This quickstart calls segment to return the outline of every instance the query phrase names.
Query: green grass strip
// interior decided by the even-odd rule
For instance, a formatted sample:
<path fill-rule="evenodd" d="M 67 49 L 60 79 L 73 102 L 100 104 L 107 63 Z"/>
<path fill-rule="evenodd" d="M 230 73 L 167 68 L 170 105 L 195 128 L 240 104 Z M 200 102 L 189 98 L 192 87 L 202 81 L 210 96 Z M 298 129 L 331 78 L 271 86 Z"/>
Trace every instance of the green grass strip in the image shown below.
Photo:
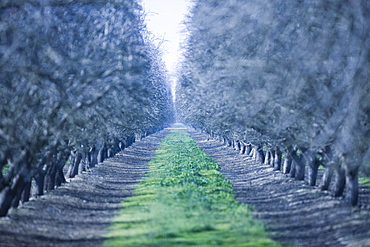
<path fill-rule="evenodd" d="M 219 170 L 219 166 L 201 150 L 185 131 L 179 130 L 173 130 L 171 134 L 164 138 L 157 150 L 155 156 L 149 163 L 149 170 L 136 189 L 135 195 L 123 202 L 123 208 L 113 222 L 103 246 L 237 246 L 281 246 L 268 238 L 263 225 L 253 220 L 251 213 L 251 207 L 243 205 L 237 202 L 233 195 L 233 189 L 230 181 L 224 179 Z"/>

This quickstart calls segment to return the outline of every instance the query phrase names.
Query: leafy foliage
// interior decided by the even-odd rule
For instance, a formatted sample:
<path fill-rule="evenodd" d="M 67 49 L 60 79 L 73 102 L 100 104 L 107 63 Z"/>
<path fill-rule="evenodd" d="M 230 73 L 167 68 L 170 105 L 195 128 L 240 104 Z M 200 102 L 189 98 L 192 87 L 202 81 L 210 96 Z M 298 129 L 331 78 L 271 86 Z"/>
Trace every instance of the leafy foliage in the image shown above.
<path fill-rule="evenodd" d="M 33 1 L 5 1 L 0 4 L 0 115 L 0 167 L 9 166 L 9 173 L 0 174 L 0 190 L 4 199 L 14 197 L 15 206 L 23 189 L 16 190 L 13 178 L 20 175 L 20 185 L 29 183 L 37 175 L 50 171 L 56 161 L 64 163 L 71 150 L 86 153 L 90 150 L 115 147 L 121 142 L 124 146 L 129 144 L 129 139 L 140 137 L 160 129 L 172 121 L 172 107 L 163 63 L 157 52 L 148 41 L 140 6 L 135 0 L 125 1 L 108 0 L 104 1 Z M 1 215 L 5 214 L 9 205 L 4 206 Z"/>
<path fill-rule="evenodd" d="M 177 104 L 178 114 L 182 121 L 206 131 L 210 134 L 259 146 L 267 145 L 278 148 L 287 153 L 301 150 L 305 159 L 302 164 L 311 164 L 318 153 L 325 152 L 325 164 L 334 166 L 338 170 L 346 170 L 348 182 L 355 181 L 360 166 L 369 160 L 370 123 L 369 44 L 369 1 L 300 1 L 292 3 L 285 1 L 231 1 L 217 2 L 209 0 L 197 1 L 187 23 L 187 28 L 191 33 L 185 45 L 184 61 L 179 72 L 179 81 L 177 93 Z M 357 200 L 348 198 L 353 204 Z"/>

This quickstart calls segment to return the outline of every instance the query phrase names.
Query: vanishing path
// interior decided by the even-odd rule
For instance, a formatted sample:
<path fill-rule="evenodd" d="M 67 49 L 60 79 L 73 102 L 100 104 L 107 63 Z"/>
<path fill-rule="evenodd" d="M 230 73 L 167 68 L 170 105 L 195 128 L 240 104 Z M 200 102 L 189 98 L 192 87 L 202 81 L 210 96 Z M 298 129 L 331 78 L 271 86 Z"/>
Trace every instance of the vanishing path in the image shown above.
<path fill-rule="evenodd" d="M 131 195 L 137 183 L 147 170 L 147 164 L 153 156 L 162 138 L 168 134 L 170 130 L 164 130 L 135 143 L 116 156 L 93 168 L 91 172 L 82 175 L 63 186 L 14 210 L 6 217 L 0 219 L 0 246 L 100 246 L 104 240 L 103 235 L 123 200 Z M 236 191 L 236 198 L 243 203 L 254 205 L 256 209 L 255 217 L 265 222 L 274 239 L 280 242 L 294 244 L 301 246 L 370 246 L 370 213 L 368 209 L 351 208 L 342 202 L 315 188 L 305 186 L 303 182 L 294 181 L 279 172 L 274 172 L 272 168 L 258 165 L 247 156 L 238 154 L 233 149 L 224 147 L 216 141 L 208 140 L 206 135 L 188 130 L 199 146 L 221 166 L 221 170 L 225 177 L 231 180 Z M 370 206 L 370 191 L 368 187 L 361 188 L 361 202 Z"/>
<path fill-rule="evenodd" d="M 236 199 L 243 203 L 255 206 L 255 217 L 265 223 L 273 239 L 279 242 L 293 244 L 300 246 L 315 246 L 319 247 L 326 246 L 364 246 L 370 247 L 370 186 L 361 186 L 360 191 L 360 204 L 368 206 L 362 209 L 349 207 L 344 202 L 334 198 L 326 192 L 322 192 L 317 188 L 308 186 L 302 181 L 296 181 L 268 166 L 258 164 L 248 156 L 237 153 L 233 148 L 227 147 L 216 141 L 208 139 L 207 135 L 201 134 L 199 132 L 189 131 L 192 137 L 203 150 L 220 165 L 221 171 L 232 183 L 236 192 Z"/>

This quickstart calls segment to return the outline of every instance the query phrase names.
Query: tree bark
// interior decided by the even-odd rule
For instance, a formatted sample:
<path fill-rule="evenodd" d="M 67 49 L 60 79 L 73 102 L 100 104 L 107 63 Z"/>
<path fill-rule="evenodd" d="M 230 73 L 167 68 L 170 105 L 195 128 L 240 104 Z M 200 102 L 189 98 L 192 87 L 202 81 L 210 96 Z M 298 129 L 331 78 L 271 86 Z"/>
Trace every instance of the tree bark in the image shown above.
<path fill-rule="evenodd" d="M 298 180 L 304 180 L 305 174 L 305 160 L 303 156 L 303 154 L 298 155 L 296 150 L 292 148 L 290 148 L 290 155 L 294 162 L 295 166 L 295 179 Z"/>
<path fill-rule="evenodd" d="M 44 194 L 44 186 L 45 178 L 45 174 L 44 172 L 40 172 L 34 177 L 37 189 L 37 195 L 40 196 Z"/>
<path fill-rule="evenodd" d="M 0 217 L 5 216 L 12 205 L 12 204 L 16 204 L 15 201 L 18 192 L 21 188 L 23 191 L 24 180 L 23 182 L 23 177 L 19 174 L 15 176 L 11 185 L 4 188 L 0 193 Z M 19 199 L 18 202 L 19 204 Z"/>
<path fill-rule="evenodd" d="M 235 150 L 239 152 L 240 152 L 241 148 L 241 146 L 240 141 L 236 140 L 238 141 L 235 141 Z"/>
<path fill-rule="evenodd" d="M 14 196 L 13 194 L 14 194 L 11 188 L 9 186 L 4 188 L 3 188 L 0 193 L 0 217 L 6 216 L 7 213 L 11 206 L 12 201 Z"/>
<path fill-rule="evenodd" d="M 346 169 L 346 191 L 345 196 L 346 202 L 347 202 L 353 206 L 357 205 L 358 201 L 359 191 L 358 176 L 358 172 L 359 168 L 357 166 L 357 168 L 352 170 Z"/>
<path fill-rule="evenodd" d="M 24 188 L 21 198 L 22 203 L 24 203 L 28 201 L 29 201 L 31 194 L 31 186 L 32 184 L 30 180 L 29 182 L 27 182 Z"/>
<path fill-rule="evenodd" d="M 283 173 L 286 174 L 290 173 L 292 162 L 292 160 L 288 154 L 286 152 L 284 161 L 283 166 Z"/>
<path fill-rule="evenodd" d="M 232 145 L 231 139 L 230 141 L 227 137 L 226 139 L 226 145 L 227 147 L 231 147 Z"/>
<path fill-rule="evenodd" d="M 333 165 L 330 165 L 326 167 L 324 174 L 322 178 L 322 183 L 321 188 L 322 192 L 324 190 L 328 190 L 331 182 L 334 171 Z"/>
<path fill-rule="evenodd" d="M 321 161 L 317 158 L 316 157 L 310 165 L 309 163 L 308 174 L 308 184 L 311 186 L 315 186 L 316 184 L 318 169 L 321 164 Z"/>
<path fill-rule="evenodd" d="M 342 167 L 338 167 L 336 170 L 336 176 L 334 188 L 334 195 L 335 197 L 339 197 L 342 196 L 344 191 L 345 187 L 346 178 L 344 169 Z"/>
<path fill-rule="evenodd" d="M 71 163 L 68 171 L 67 174 L 68 177 L 71 178 L 75 177 L 79 172 L 79 167 L 82 159 L 82 155 L 79 151 L 75 151 L 71 156 L 72 156 L 71 161 Z"/>
<path fill-rule="evenodd" d="M 276 147 L 275 150 L 274 165 L 273 164 L 274 170 L 281 170 L 281 158 L 282 154 L 280 150 Z"/>
<path fill-rule="evenodd" d="M 56 165 L 56 169 L 55 184 L 57 187 L 61 186 L 62 183 L 66 183 L 66 180 L 63 172 L 63 168 L 65 165 L 68 159 L 68 155 L 64 152 L 65 153 L 60 154 L 60 156 L 57 161 Z"/>
<path fill-rule="evenodd" d="M 88 158 L 87 151 L 84 151 L 80 153 L 81 157 L 80 163 L 78 165 L 78 173 L 79 175 L 82 174 L 83 171 L 87 171 L 88 167 L 87 168 L 88 164 Z"/>
<path fill-rule="evenodd" d="M 49 167 L 46 173 L 45 178 L 45 189 L 46 191 L 50 191 L 54 189 L 55 185 L 55 180 L 56 172 L 55 161 L 52 161 L 49 165 Z"/>
<path fill-rule="evenodd" d="M 265 155 L 264 164 L 265 165 L 270 165 L 271 155 L 271 154 L 270 150 L 267 150 Z"/>
<path fill-rule="evenodd" d="M 114 149 L 115 148 L 111 147 L 107 149 L 107 157 L 109 158 L 114 157 L 115 153 Z"/>
<path fill-rule="evenodd" d="M 253 145 L 248 144 L 246 147 L 246 149 L 245 154 L 249 156 L 251 156 L 252 146 Z"/>
<path fill-rule="evenodd" d="M 94 167 L 96 166 L 98 162 L 97 161 L 97 155 L 98 153 L 95 145 L 93 145 L 90 149 L 88 154 L 89 156 L 89 165 L 90 167 Z"/>
<path fill-rule="evenodd" d="M 246 150 L 246 145 L 243 143 L 241 143 L 240 154 L 245 154 Z"/>
<path fill-rule="evenodd" d="M 264 155 L 265 155 L 263 151 L 262 147 L 257 147 L 256 152 L 257 156 L 256 157 L 257 162 L 262 165 L 264 160 L 262 159 L 264 159 Z"/>
<path fill-rule="evenodd" d="M 103 163 L 104 159 L 105 161 L 106 155 L 106 149 L 104 145 L 99 149 L 98 153 L 97 158 L 98 163 Z"/>
<path fill-rule="evenodd" d="M 291 178 L 295 178 L 296 174 L 296 165 L 295 161 L 292 160 L 291 165 L 290 173 L 289 173 Z"/>
<path fill-rule="evenodd" d="M 19 178 L 14 187 L 12 185 L 12 189 L 14 192 L 14 196 L 11 205 L 12 208 L 17 208 L 19 205 L 21 198 L 23 192 L 26 184 L 22 175 L 19 175 Z"/>

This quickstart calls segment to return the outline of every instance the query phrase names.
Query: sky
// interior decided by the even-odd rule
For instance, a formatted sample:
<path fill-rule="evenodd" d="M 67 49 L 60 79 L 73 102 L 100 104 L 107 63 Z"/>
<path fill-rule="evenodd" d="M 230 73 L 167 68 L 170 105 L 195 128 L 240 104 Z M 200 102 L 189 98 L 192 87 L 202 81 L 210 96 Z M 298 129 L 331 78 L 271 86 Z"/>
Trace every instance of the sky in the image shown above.
<path fill-rule="evenodd" d="M 148 29 L 158 38 L 157 44 L 161 44 L 161 40 L 165 40 L 161 46 L 164 55 L 163 59 L 170 74 L 174 72 L 180 54 L 179 47 L 180 42 L 185 36 L 181 31 L 185 29 L 181 23 L 183 20 L 189 9 L 190 4 L 190 0 L 142 0 L 141 3 L 146 14 L 146 22 Z"/>

